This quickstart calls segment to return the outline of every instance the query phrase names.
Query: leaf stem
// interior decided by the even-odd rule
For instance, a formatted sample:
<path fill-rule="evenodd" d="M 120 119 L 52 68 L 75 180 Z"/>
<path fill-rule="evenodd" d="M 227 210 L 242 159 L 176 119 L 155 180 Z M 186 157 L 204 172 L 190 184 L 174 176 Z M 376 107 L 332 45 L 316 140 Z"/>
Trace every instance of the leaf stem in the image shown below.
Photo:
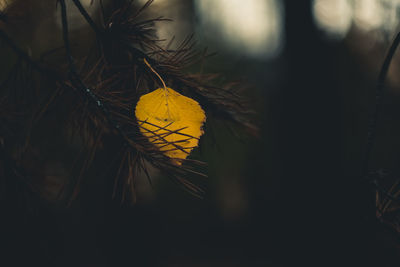
<path fill-rule="evenodd" d="M 163 79 L 161 77 L 152 67 L 145 58 L 143 60 L 144 62 L 150 69 L 160 80 L 163 86 L 165 91 L 167 92 L 167 88 L 165 83 Z"/>

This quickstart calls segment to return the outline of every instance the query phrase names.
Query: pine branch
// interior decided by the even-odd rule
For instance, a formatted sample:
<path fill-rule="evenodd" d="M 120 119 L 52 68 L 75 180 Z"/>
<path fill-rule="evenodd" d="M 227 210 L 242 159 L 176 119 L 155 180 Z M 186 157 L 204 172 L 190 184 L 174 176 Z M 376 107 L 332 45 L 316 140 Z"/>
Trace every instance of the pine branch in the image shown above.
<path fill-rule="evenodd" d="M 71 83 L 75 87 L 84 95 L 88 98 L 91 103 L 98 108 L 105 117 L 111 127 L 115 129 L 124 142 L 124 146 L 129 147 L 136 154 L 134 162 L 128 157 L 127 162 L 128 174 L 127 181 L 130 187 L 133 186 L 133 164 L 135 165 L 135 169 L 139 168 L 146 169 L 137 159 L 138 148 L 121 128 L 121 126 L 115 121 L 107 107 L 103 103 L 82 80 L 76 70 L 76 67 L 72 55 L 69 38 L 67 14 L 65 0 L 59 0 L 61 5 L 61 14 L 64 44 L 69 65 L 69 75 Z M 162 161 L 160 163 L 156 163 L 155 166 L 165 170 L 169 170 L 170 174 L 174 176 L 179 168 L 170 162 L 170 160 L 165 156 L 161 156 Z M 91 27 L 95 30 L 96 34 L 101 34 L 99 32 L 87 13 L 81 5 L 80 11 L 87 19 Z M 201 190 L 194 185 L 187 181 L 185 186 L 187 186 L 192 191 L 194 195 L 198 195 Z M 154 164 L 155 157 L 146 156 L 150 163 Z M 161 154 L 161 152 L 151 147 L 149 151 L 154 150 L 157 154 Z M 123 195 L 122 199 L 125 199 L 126 192 L 123 189 Z M 130 51 L 139 51 L 132 47 L 130 47 Z M 179 177 L 174 177 L 178 180 L 183 181 L 183 178 Z M 100 40 L 104 40 L 103 35 L 99 35 Z M 77 193 L 77 188 L 75 188 L 73 198 Z M 160 134 L 155 134 L 156 136 L 160 136 L 160 139 L 164 139 Z M 171 143 L 179 149 L 179 145 Z M 145 55 L 141 51 L 139 55 Z M 185 170 L 188 172 L 194 172 L 190 170 Z"/>
<path fill-rule="evenodd" d="M 66 10 L 65 0 L 59 0 L 61 5 L 61 14 L 63 33 L 63 38 L 66 52 L 68 61 L 69 62 L 70 80 L 74 86 L 76 86 L 81 92 L 84 95 L 90 100 L 90 102 L 98 108 L 106 118 L 109 124 L 126 140 L 126 136 L 121 129 L 119 124 L 115 122 L 112 118 L 110 113 L 106 106 L 103 103 L 93 92 L 88 86 L 86 86 L 77 73 L 76 69 L 71 52 L 70 45 L 68 29 L 67 13 Z"/>
<path fill-rule="evenodd" d="M 126 194 L 133 190 L 133 182 L 137 172 L 144 172 L 149 179 L 145 160 L 197 196 L 203 194 L 201 189 L 187 180 L 191 174 L 204 176 L 193 168 L 204 163 L 189 159 L 184 162 L 194 166 L 175 166 L 168 157 L 140 133 L 141 124 L 135 118 L 133 106 L 144 92 L 150 91 L 159 83 L 158 79 L 144 62 L 147 61 L 165 80 L 171 87 L 200 102 L 201 106 L 208 112 L 247 126 L 248 113 L 241 97 L 230 91 L 229 86 L 223 87 L 213 86 L 217 75 L 191 75 L 186 73 L 187 67 L 205 58 L 206 53 L 194 50 L 195 43 L 190 35 L 174 50 L 160 46 L 154 34 L 154 22 L 167 20 L 162 18 L 149 19 L 137 22 L 137 16 L 153 2 L 148 0 L 142 8 L 134 9 L 131 0 L 111 1 L 110 17 L 98 26 L 83 6 L 79 0 L 72 1 L 96 36 L 96 45 L 90 54 L 82 61 L 73 57 L 68 21 L 66 0 L 58 0 L 61 6 L 62 34 L 68 71 L 66 75 L 44 67 L 33 60 L 11 40 L 5 32 L 0 31 L 0 39 L 5 41 L 21 59 L 57 83 L 58 87 L 68 89 L 61 92 L 76 91 L 78 96 L 78 105 L 71 112 L 73 118 L 69 121 L 75 125 L 74 130 L 90 141 L 85 143 L 84 149 L 88 149 L 88 156 L 84 158 L 77 182 L 89 167 L 103 141 L 105 135 L 111 131 L 117 137 L 118 145 L 121 145 L 122 155 L 115 181 L 115 186 L 122 186 L 122 199 L 126 199 Z M 183 150 L 179 143 L 167 142 L 165 135 L 175 134 L 182 135 L 179 129 L 162 134 L 158 129 L 154 131 L 155 138 L 166 145 L 171 145 L 176 149 Z M 119 189 L 115 187 L 112 195 L 116 196 Z M 76 196 L 77 184 L 71 192 Z M 43 114 L 45 107 L 37 109 Z M 84 68 L 78 68 L 83 61 Z"/>

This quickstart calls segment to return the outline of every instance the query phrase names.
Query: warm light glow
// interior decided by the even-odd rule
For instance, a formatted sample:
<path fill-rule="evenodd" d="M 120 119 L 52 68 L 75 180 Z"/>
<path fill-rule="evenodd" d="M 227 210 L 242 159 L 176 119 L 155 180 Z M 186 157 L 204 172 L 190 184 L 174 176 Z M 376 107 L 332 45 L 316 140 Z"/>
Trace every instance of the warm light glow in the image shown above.
<path fill-rule="evenodd" d="M 177 49 L 181 43 L 185 38 L 193 33 L 193 29 L 191 23 L 193 17 L 188 14 L 187 8 L 191 8 L 188 4 L 189 1 L 183 0 L 155 0 L 151 5 L 147 12 L 150 12 L 149 17 L 156 17 L 161 16 L 165 18 L 171 19 L 173 21 L 166 21 L 155 24 L 156 34 L 159 40 L 165 40 L 164 45 L 169 44 L 171 49 Z M 138 0 L 138 6 L 144 5 L 148 0 Z M 172 38 L 176 40 L 170 44 L 169 43 Z"/>
<path fill-rule="evenodd" d="M 2 11 L 9 5 L 14 1 L 12 0 L 0 0 L 0 11 Z"/>
<path fill-rule="evenodd" d="M 313 7 L 313 11 L 314 19 L 318 27 L 319 27 L 325 31 L 331 36 L 337 38 L 342 38 L 346 35 L 350 28 L 352 23 L 352 6 L 348 0 L 314 0 Z"/>
<path fill-rule="evenodd" d="M 357 26 L 362 29 L 367 31 L 379 28 L 382 24 L 384 19 L 383 7 L 382 9 L 381 1 L 377 0 L 355 0 L 354 21 Z"/>
<path fill-rule="evenodd" d="M 282 43 L 282 18 L 281 1 L 275 0 L 249 0 L 245 1 L 239 0 L 195 0 L 196 9 L 199 14 L 201 25 L 201 30 L 200 34 L 204 35 L 205 37 L 216 38 L 228 48 L 232 48 L 237 52 L 259 57 L 264 56 L 271 56 L 275 55 L 280 51 Z"/>
<path fill-rule="evenodd" d="M 381 7 L 382 11 L 381 13 L 382 19 L 382 23 L 381 25 L 384 31 L 391 36 L 391 35 L 396 33 L 398 31 L 399 27 L 399 16 L 400 0 L 381 0 Z"/>

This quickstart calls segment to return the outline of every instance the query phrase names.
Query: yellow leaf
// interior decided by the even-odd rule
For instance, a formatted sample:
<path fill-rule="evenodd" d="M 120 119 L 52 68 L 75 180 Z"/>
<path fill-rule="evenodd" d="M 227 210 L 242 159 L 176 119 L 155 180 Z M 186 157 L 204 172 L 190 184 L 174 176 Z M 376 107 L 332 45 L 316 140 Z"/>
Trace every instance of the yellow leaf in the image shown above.
<path fill-rule="evenodd" d="M 160 88 L 150 93 L 141 96 L 136 106 L 135 115 L 139 123 L 141 133 L 154 145 L 167 156 L 171 158 L 176 165 L 181 165 L 181 159 L 185 159 L 193 149 L 198 146 L 199 139 L 203 132 L 202 126 L 206 119 L 205 114 L 199 103 L 192 99 L 182 95 L 170 88 Z"/>

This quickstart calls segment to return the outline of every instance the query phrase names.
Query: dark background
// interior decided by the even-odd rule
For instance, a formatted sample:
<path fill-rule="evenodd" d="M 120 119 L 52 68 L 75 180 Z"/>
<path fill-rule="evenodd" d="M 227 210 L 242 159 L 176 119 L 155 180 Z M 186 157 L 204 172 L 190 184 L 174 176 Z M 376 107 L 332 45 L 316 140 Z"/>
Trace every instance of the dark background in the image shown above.
<path fill-rule="evenodd" d="M 345 37 L 339 39 L 330 37 L 316 25 L 312 11 L 313 1 L 283 1 L 283 43 L 279 54 L 269 58 L 248 57 L 237 52 L 225 51 L 217 36 L 210 46 L 213 51 L 221 51 L 205 66 L 212 71 L 222 71 L 230 79 L 238 78 L 251 85 L 246 94 L 253 101 L 261 131 L 260 138 L 244 136 L 238 139 L 222 126 L 215 125 L 216 145 L 206 134 L 199 154 L 208 164 L 208 178 L 200 182 L 207 187 L 204 199 L 196 199 L 162 177 L 155 178 L 155 188 L 150 188 L 145 179 L 138 182 L 138 202 L 135 206 L 123 205 L 111 198 L 103 187 L 108 184 L 100 181 L 94 188 L 85 188 L 70 208 L 34 196 L 35 202 L 25 203 L 24 196 L 9 194 L 0 218 L 4 225 L 1 240 L 5 247 L 3 261 L 12 260 L 15 266 L 270 266 L 398 266 L 400 261 L 398 233 L 375 218 L 375 189 L 361 175 L 361 165 L 365 151 L 368 117 L 373 108 L 377 75 L 390 41 L 396 32 L 378 28 L 373 32 L 363 32 L 353 25 Z M 387 169 L 394 175 L 398 172 L 399 146 L 399 85 L 396 79 L 398 60 L 396 56 L 383 102 L 384 106 L 379 122 L 371 169 Z M 199 31 L 199 19 L 192 1 L 172 1 L 165 11 L 181 7 L 177 20 L 186 25 L 182 31 Z M 208 41 L 198 32 L 200 46 L 208 46 Z M 370 51 L 363 48 L 367 42 L 372 43 Z M 186 32 L 176 31 L 178 37 Z"/>

